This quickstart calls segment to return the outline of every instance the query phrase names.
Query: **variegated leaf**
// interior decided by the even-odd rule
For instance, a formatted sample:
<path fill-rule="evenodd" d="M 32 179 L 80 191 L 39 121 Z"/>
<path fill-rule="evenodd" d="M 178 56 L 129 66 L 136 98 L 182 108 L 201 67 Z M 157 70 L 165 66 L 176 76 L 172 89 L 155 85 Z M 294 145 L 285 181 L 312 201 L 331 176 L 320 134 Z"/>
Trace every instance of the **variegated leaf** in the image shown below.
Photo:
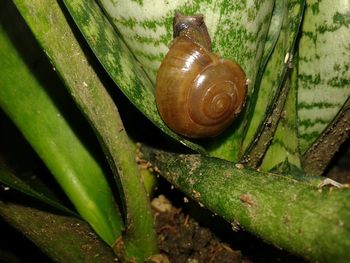
<path fill-rule="evenodd" d="M 299 156 L 299 149 L 297 133 L 297 129 L 296 102 L 296 89 L 297 73 L 296 69 L 294 69 L 290 80 L 286 84 L 290 85 L 290 87 L 285 106 L 280 119 L 273 139 L 263 159 L 261 166 L 260 166 L 263 170 L 268 171 L 285 162 L 299 168 L 301 167 L 301 164 Z"/>
<path fill-rule="evenodd" d="M 298 90 L 298 109 L 300 145 L 301 153 L 304 153 L 315 141 L 334 118 L 345 102 L 350 95 L 350 0 L 310 0 L 307 4 L 307 8 L 305 16 L 299 50 L 300 57 L 299 61 Z"/>
<path fill-rule="evenodd" d="M 286 0 L 284 1 L 280 1 L 276 6 L 281 14 L 278 15 L 282 16 L 282 27 L 277 42 L 266 66 L 261 73 L 259 81 L 256 86 L 256 91 L 252 99 L 257 101 L 254 108 L 250 110 L 248 119 L 249 125 L 243 143 L 243 151 L 246 151 L 246 154 L 252 154 L 256 143 L 256 139 L 263 131 L 265 127 L 269 122 L 270 116 L 278 99 L 279 93 L 282 88 L 285 77 L 288 69 L 291 65 L 294 48 L 300 27 L 301 21 L 303 14 L 305 0 Z"/>
<path fill-rule="evenodd" d="M 123 40 L 118 34 L 105 16 L 101 9 L 94 0 L 90 0 L 65 0 L 64 2 L 76 23 L 93 51 L 103 66 L 114 81 L 134 105 L 148 118 L 158 127 L 167 134 L 181 143 L 198 152 L 206 152 L 202 147 L 179 136 L 170 130 L 161 119 L 156 108 L 154 97 L 154 90 L 153 85 L 143 68 L 144 66 L 139 63 Z"/>
<path fill-rule="evenodd" d="M 203 13 L 211 37 L 214 51 L 223 57 L 237 61 L 245 71 L 250 81 L 249 88 L 253 87 L 263 52 L 269 24 L 271 19 L 274 2 L 273 0 L 255 1 L 251 0 L 245 1 L 230 1 L 226 0 L 214 1 L 187 1 L 183 0 L 173 1 L 160 0 L 156 1 L 126 1 L 101 0 L 101 5 L 136 57 L 140 62 L 153 83 L 160 63 L 168 50 L 168 46 L 172 39 L 172 21 L 176 10 L 188 15 L 198 13 Z M 222 136 L 213 140 L 208 147 L 212 155 L 223 158 L 233 160 L 237 158 L 245 122 L 242 118 Z"/>

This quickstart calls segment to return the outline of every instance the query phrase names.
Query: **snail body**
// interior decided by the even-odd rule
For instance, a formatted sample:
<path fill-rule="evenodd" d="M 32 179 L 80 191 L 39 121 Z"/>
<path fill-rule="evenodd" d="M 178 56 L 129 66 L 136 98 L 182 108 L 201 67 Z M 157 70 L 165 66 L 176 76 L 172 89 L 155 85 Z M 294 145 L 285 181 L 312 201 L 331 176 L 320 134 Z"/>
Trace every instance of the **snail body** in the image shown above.
<path fill-rule="evenodd" d="M 232 61 L 221 58 L 210 51 L 211 46 L 210 38 L 203 20 L 203 16 L 198 15 L 189 17 L 181 15 L 177 13 L 175 17 L 174 26 L 174 39 L 168 52 L 161 65 L 157 75 L 156 86 L 156 97 L 157 107 L 160 114 L 165 123 L 174 131 L 187 137 L 195 138 L 216 136 L 229 126 L 243 108 L 247 91 L 246 79 L 245 74 L 238 64 Z"/>

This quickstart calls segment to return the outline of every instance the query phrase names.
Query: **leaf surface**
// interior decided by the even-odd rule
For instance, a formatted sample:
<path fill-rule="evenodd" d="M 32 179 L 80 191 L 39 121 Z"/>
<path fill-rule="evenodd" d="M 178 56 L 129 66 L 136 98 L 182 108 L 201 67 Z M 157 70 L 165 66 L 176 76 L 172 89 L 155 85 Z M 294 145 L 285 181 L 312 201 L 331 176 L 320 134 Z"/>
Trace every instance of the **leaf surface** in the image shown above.
<path fill-rule="evenodd" d="M 205 151 L 202 147 L 181 137 L 170 130 L 161 119 L 156 107 L 154 95 L 154 85 L 143 69 L 144 66 L 138 61 L 115 29 L 110 23 L 100 8 L 95 1 L 91 0 L 84 1 L 80 0 L 64 1 L 64 2 L 75 22 L 96 56 L 110 76 L 122 91 L 135 106 L 150 120 L 166 134 L 195 151 L 204 153 Z"/>
<path fill-rule="evenodd" d="M 250 87 L 253 87 L 263 51 L 267 32 L 271 17 L 274 1 L 270 0 L 260 1 L 244 1 L 234 2 L 225 0 L 217 1 L 194 1 L 190 3 L 186 1 L 119 1 L 101 0 L 101 5 L 114 27 L 121 35 L 137 60 L 142 66 L 150 80 L 150 88 L 153 92 L 148 95 L 154 96 L 154 88 L 155 79 L 159 66 L 167 51 L 173 35 L 172 22 L 176 9 L 189 16 L 198 13 L 203 14 L 212 39 L 213 51 L 223 57 L 237 61 L 245 71 L 251 83 Z M 213 139 L 208 139 L 205 145 L 211 155 L 228 159 L 235 159 L 238 153 L 243 131 L 241 127 L 245 126 L 244 118 L 239 118 L 235 125 L 231 126 L 223 135 Z M 156 125 L 164 131 L 163 123 L 160 118 L 155 106 L 154 97 L 148 100 L 154 104 L 145 103 L 149 109 L 153 109 L 154 116 L 157 120 Z M 146 116 L 150 117 L 145 109 L 139 108 Z M 182 138 L 177 136 L 177 141 L 184 142 Z M 123 91 L 123 85 L 116 81 Z M 130 100 L 134 100 L 132 96 L 128 96 Z"/>
<path fill-rule="evenodd" d="M 299 49 L 298 101 L 298 122 L 300 142 L 300 150 L 302 154 L 313 144 L 325 129 L 332 121 L 344 104 L 350 95 L 350 1 L 346 0 L 339 0 L 335 1 L 329 0 L 311 0 L 307 2 L 307 8 L 303 25 Z"/>
<path fill-rule="evenodd" d="M 9 190 L 14 189 L 29 196 L 38 200 L 46 204 L 70 215 L 78 216 L 78 215 L 63 205 L 57 200 L 45 194 L 34 189 L 27 183 L 17 176 L 9 169 L 5 165 L 1 164 L 0 167 L 0 181 L 3 186 L 4 191 L 11 191 Z M 41 184 L 40 187 L 44 187 Z"/>
<path fill-rule="evenodd" d="M 7 115 L 15 124 L 54 176 L 83 218 L 89 222 L 94 229 L 107 243 L 112 244 L 121 232 L 122 222 L 103 168 L 97 159 L 99 147 L 95 148 L 96 152 L 90 152 L 95 147 L 89 148 L 96 142 L 87 123 L 77 109 L 60 81 L 19 14 L 9 2 L 1 2 L 0 14 L 0 76 L 0 106 Z M 37 20 L 44 17 L 36 14 L 37 10 L 27 1 L 15 1 L 23 16 L 28 16 L 35 21 L 36 26 L 40 27 L 47 31 L 47 24 Z M 45 13 L 49 16 L 55 10 L 52 4 Z M 90 146 L 87 146 L 86 140 L 88 140 Z M 56 24 L 61 21 L 55 20 Z M 40 1 L 35 3 L 41 5 Z"/>
<path fill-rule="evenodd" d="M 283 86 L 287 77 L 288 68 L 293 66 L 293 62 L 294 48 L 299 31 L 304 9 L 304 0 L 285 0 L 275 5 L 280 15 L 276 15 L 275 21 L 281 19 L 278 16 L 282 16 L 281 26 L 279 33 L 277 42 L 267 63 L 260 73 L 260 78 L 258 83 L 256 83 L 256 89 L 252 99 L 256 104 L 252 107 L 248 113 L 248 125 L 242 148 L 242 152 L 250 158 L 257 158 L 253 155 L 263 156 L 266 147 L 262 150 L 257 151 L 257 140 L 260 139 L 266 128 L 270 128 L 271 118 L 280 96 L 286 96 L 286 94 L 280 94 L 282 90 L 288 94 L 290 88 L 284 89 Z M 268 145 L 267 141 L 271 139 L 270 135 L 268 138 L 264 138 L 265 141 L 262 144 Z M 284 103 L 281 104 L 282 108 Z"/>

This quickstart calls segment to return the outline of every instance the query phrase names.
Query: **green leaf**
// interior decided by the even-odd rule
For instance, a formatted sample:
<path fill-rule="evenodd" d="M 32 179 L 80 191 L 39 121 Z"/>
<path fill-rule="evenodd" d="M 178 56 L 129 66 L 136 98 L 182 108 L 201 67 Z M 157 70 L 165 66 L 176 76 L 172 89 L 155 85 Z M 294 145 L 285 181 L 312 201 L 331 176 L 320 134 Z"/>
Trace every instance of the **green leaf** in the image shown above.
<path fill-rule="evenodd" d="M 276 1 L 273 11 L 273 13 L 264 49 L 264 53 L 260 67 L 255 84 L 254 94 L 253 95 L 251 104 L 256 106 L 250 108 L 248 115 L 247 113 L 248 120 L 247 133 L 243 142 L 242 147 L 243 152 L 251 142 L 253 136 L 256 135 L 256 130 L 263 119 L 264 118 L 266 109 L 268 105 L 273 99 L 270 95 L 275 91 L 274 86 L 270 85 L 264 88 L 259 88 L 266 69 L 267 73 L 269 73 L 267 68 L 273 66 L 271 62 L 271 57 L 277 57 L 276 54 L 278 49 L 276 46 L 278 41 L 282 39 L 281 35 L 286 35 L 281 32 L 283 24 L 285 29 L 288 0 L 281 1 Z"/>
<path fill-rule="evenodd" d="M 167 134 L 179 142 L 196 151 L 204 153 L 205 151 L 202 147 L 179 136 L 170 130 L 161 119 L 156 107 L 154 95 L 154 85 L 143 69 L 143 66 L 136 59 L 122 39 L 109 22 L 98 5 L 92 0 L 83 1 L 81 0 L 75 0 L 73 1 L 64 1 L 64 2 L 78 27 L 98 59 L 111 77 L 118 86 L 134 105 L 149 119 L 158 127 Z"/>
<path fill-rule="evenodd" d="M 63 205 L 57 200 L 49 196 L 37 191 L 24 181 L 22 180 L 17 176 L 9 169 L 4 165 L 0 163 L 0 182 L 10 188 L 8 190 L 14 189 L 25 194 L 59 210 L 60 211 L 64 212 L 70 215 L 76 216 L 78 215 Z"/>
<path fill-rule="evenodd" d="M 283 107 L 284 103 L 281 99 L 283 96 L 285 99 L 290 87 L 285 88 L 285 79 L 287 77 L 288 68 L 292 66 L 293 61 L 294 49 L 300 26 L 303 15 L 304 5 L 305 0 L 289 0 L 284 2 L 281 7 L 277 6 L 280 13 L 279 15 L 283 17 L 283 22 L 276 45 L 267 64 L 262 73 L 260 81 L 256 86 L 256 91 L 253 95 L 252 101 L 256 101 L 255 107 L 252 107 L 248 113 L 248 125 L 243 144 L 243 152 L 245 156 L 243 159 L 250 159 L 249 162 L 259 163 L 267 148 L 277 126 L 278 120 L 274 122 L 275 127 L 272 124 L 272 114 L 278 119 Z M 276 112 L 277 104 L 280 104 L 280 110 Z M 263 135 L 268 131 L 268 136 Z M 284 92 L 286 94 L 280 94 Z"/>
<path fill-rule="evenodd" d="M 340 189 L 326 187 L 322 186 L 330 181 L 321 177 L 303 177 L 296 175 L 289 176 L 260 172 L 219 159 L 198 155 L 174 154 L 144 147 L 142 150 L 145 160 L 150 161 L 169 182 L 199 203 L 219 215 L 232 224 L 233 229 L 240 227 L 281 248 L 301 256 L 313 262 L 346 262 L 350 261 L 349 249 L 350 245 L 350 206 L 348 201 L 350 197 L 350 190 L 347 186 Z M 295 180 L 296 177 L 300 177 L 301 181 Z"/>
<path fill-rule="evenodd" d="M 198 13 L 203 13 L 213 44 L 213 51 L 223 57 L 237 61 L 245 71 L 253 87 L 261 58 L 273 6 L 274 0 L 234 2 L 226 0 L 216 1 L 194 1 L 190 2 L 182 0 L 173 2 L 161 1 L 118 1 L 104 0 L 100 3 L 110 19 L 144 69 L 152 83 L 152 91 L 159 65 L 167 52 L 173 36 L 172 23 L 176 9 L 187 15 Z M 211 154 L 222 158 L 233 159 L 237 156 L 242 135 L 242 129 L 236 128 L 244 125 L 243 119 L 238 119 L 236 125 L 229 128 L 227 132 L 218 138 L 211 140 L 206 144 Z M 152 105 L 147 104 L 147 107 L 157 110 L 152 97 Z M 122 89 L 122 85 L 116 82 Z"/>
<path fill-rule="evenodd" d="M 302 154 L 312 145 L 324 130 L 332 121 L 344 104 L 347 99 L 350 95 L 350 29 L 350 7 L 349 0 L 308 0 L 302 31 L 302 35 L 300 40 L 299 53 L 298 98 L 298 122 L 300 142 L 300 150 Z"/>
<path fill-rule="evenodd" d="M 1 2 L 0 14 L 0 61 L 0 106 L 20 130 L 54 176 L 83 218 L 89 222 L 94 229 L 108 244 L 112 244 L 121 232 L 122 222 L 102 167 L 96 159 L 99 153 L 99 149 L 93 147 L 94 141 L 88 126 L 66 93 L 62 84 L 58 79 L 53 69 L 41 52 L 17 11 L 10 2 Z M 39 17 L 35 15 L 35 8 L 21 10 L 23 15 L 30 14 L 31 18 L 36 21 Z M 37 25 L 47 30 L 47 24 L 38 22 Z M 16 1 L 16 5 L 22 5 L 21 1 Z M 89 148 L 85 143 L 89 141 Z M 50 14 L 51 9 L 46 12 Z M 94 155 L 91 150 L 95 151 Z"/>
<path fill-rule="evenodd" d="M 338 151 L 340 146 L 350 137 L 350 98 L 349 96 L 344 105 L 331 123 L 322 133 L 315 142 L 303 155 L 302 160 L 302 164 L 303 168 L 308 175 L 318 176 L 322 175 L 333 158 Z"/>
<path fill-rule="evenodd" d="M 265 154 L 261 164 L 261 169 L 267 171 L 272 169 L 277 166 L 286 162 L 296 168 L 301 169 L 301 163 L 299 153 L 299 141 L 297 135 L 297 127 L 296 104 L 296 96 L 297 70 L 298 69 L 294 68 L 292 73 L 290 87 L 286 102 L 274 136 L 270 146 Z"/>
<path fill-rule="evenodd" d="M 125 231 L 122 239 L 118 237 L 118 242 L 113 242 L 116 251 L 131 260 L 142 261 L 149 256 L 157 252 L 156 237 L 153 226 L 153 218 L 148 197 L 141 180 L 132 145 L 125 130 L 115 104 L 111 98 L 94 68 L 93 60 L 88 55 L 84 55 L 85 51 L 80 46 L 58 3 L 53 0 L 42 0 L 23 3 L 18 5 L 25 19 L 54 66 L 78 106 L 89 122 L 97 137 L 109 163 L 117 183 L 125 214 Z M 28 12 L 31 8 L 35 9 L 35 16 Z M 46 29 L 39 25 L 48 25 Z M 55 20 L 50 19 L 55 16 Z M 59 37 L 64 34 L 64 38 Z"/>
<path fill-rule="evenodd" d="M 259 82 L 259 77 L 261 78 L 263 74 L 267 64 L 274 50 L 282 30 L 283 23 L 284 19 L 285 21 L 286 9 L 288 5 L 288 1 L 286 0 L 282 0 L 284 1 L 276 1 L 273 10 L 272 17 L 270 23 L 268 32 L 264 48 L 264 52 L 263 55 L 262 60 L 255 85 L 259 84 L 261 80 Z"/>
<path fill-rule="evenodd" d="M 168 47 L 173 38 L 172 22 L 176 10 L 188 15 L 199 13 L 203 14 L 212 40 L 213 47 L 213 51 L 228 59 L 236 60 L 244 69 L 253 83 L 254 81 L 262 53 L 265 42 L 266 35 L 271 16 L 274 1 L 268 0 L 256 2 L 251 0 L 247 1 L 235 2 L 226 0 L 214 1 L 193 1 L 190 3 L 184 0 L 180 0 L 171 2 L 163 1 L 126 1 L 100 0 L 101 5 L 109 16 L 112 22 L 121 34 L 132 51 L 144 68 L 153 83 L 160 64 L 168 50 Z"/>

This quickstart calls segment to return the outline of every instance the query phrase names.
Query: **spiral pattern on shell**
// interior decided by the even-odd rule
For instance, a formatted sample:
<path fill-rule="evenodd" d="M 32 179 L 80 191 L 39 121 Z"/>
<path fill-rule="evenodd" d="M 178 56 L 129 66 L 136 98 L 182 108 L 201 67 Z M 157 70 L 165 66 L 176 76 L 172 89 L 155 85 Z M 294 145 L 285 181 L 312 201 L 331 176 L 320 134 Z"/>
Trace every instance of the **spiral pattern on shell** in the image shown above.
<path fill-rule="evenodd" d="M 200 137 L 212 137 L 217 135 L 230 125 L 244 105 L 247 90 L 245 74 L 238 64 L 221 58 L 184 36 L 181 36 L 176 38 L 161 65 L 157 76 L 156 87 L 156 100 L 158 109 L 162 118 L 169 127 L 176 132 L 187 137 L 199 138 Z"/>

